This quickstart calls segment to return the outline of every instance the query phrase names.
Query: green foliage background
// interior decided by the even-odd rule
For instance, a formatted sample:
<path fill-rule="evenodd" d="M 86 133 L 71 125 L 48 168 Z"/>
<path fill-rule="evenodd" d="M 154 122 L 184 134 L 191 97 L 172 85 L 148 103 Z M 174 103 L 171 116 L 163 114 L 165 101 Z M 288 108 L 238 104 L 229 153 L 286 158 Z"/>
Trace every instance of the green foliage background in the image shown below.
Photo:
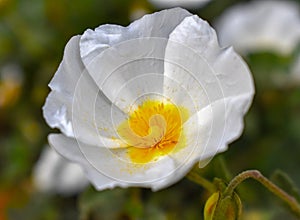
<path fill-rule="evenodd" d="M 36 190 L 32 181 L 32 170 L 42 150 L 47 142 L 47 134 L 52 131 L 46 124 L 42 116 L 41 108 L 49 91 L 47 85 L 55 72 L 62 58 L 64 46 L 71 36 L 83 33 L 86 28 L 94 28 L 101 24 L 110 23 L 125 25 L 130 24 L 130 17 L 136 8 L 141 8 L 150 13 L 157 9 L 145 0 L 88 0 L 84 1 L 74 0 L 0 0 L 0 72 L 5 65 L 15 65 L 22 74 L 19 80 L 10 93 L 2 89 L 4 82 L 0 77 L 0 98 L 5 99 L 0 106 L 0 219 L 46 219 L 172 219 L 202 219 L 204 204 L 209 195 L 203 188 L 185 179 L 167 189 L 154 193 L 146 189 L 117 189 L 97 192 L 90 186 L 83 193 L 73 196 L 41 193 Z M 200 171 L 203 176 L 211 180 L 216 176 L 228 180 L 224 170 L 224 160 L 227 165 L 230 175 L 234 175 L 246 169 L 257 169 L 267 176 L 273 176 L 275 170 L 281 170 L 292 179 L 295 187 L 300 187 L 300 85 L 285 82 L 296 55 L 300 53 L 300 46 L 291 54 L 285 57 L 266 51 L 248 55 L 244 57 L 253 73 L 256 86 L 256 94 L 253 105 L 246 117 L 245 131 L 239 140 L 231 144 L 228 151 L 214 158 L 211 163 Z M 250 181 L 239 187 L 239 193 L 244 205 L 244 219 L 295 219 L 292 215 L 268 192 L 257 183 Z M 214 0 L 201 9 L 189 10 L 212 23 L 226 8 L 241 1 L 233 0 Z M 289 185 L 285 188 L 294 194 L 296 190 Z"/>

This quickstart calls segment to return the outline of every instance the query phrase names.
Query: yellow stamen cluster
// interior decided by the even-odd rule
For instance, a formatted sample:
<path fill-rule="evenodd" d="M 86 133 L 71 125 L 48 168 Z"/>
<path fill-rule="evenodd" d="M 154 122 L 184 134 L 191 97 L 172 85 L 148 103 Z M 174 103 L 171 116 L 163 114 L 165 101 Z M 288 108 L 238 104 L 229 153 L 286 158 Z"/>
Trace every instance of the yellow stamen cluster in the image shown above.
<path fill-rule="evenodd" d="M 127 146 L 129 156 L 132 161 L 136 163 L 148 163 L 162 156 L 169 154 L 171 151 L 179 149 L 185 146 L 185 138 L 182 124 L 188 119 L 188 111 L 182 107 L 178 107 L 171 102 L 152 100 L 146 100 L 134 110 L 130 114 L 128 119 L 119 125 L 117 130 L 120 136 L 125 142 Z"/>

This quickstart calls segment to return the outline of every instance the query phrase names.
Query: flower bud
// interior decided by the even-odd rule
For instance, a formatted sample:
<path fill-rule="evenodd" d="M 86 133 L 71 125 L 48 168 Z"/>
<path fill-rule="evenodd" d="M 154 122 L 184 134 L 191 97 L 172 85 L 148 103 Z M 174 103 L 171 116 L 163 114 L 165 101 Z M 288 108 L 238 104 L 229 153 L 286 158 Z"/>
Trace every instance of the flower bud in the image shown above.
<path fill-rule="evenodd" d="M 236 193 L 234 193 L 230 196 L 223 197 L 221 193 L 220 192 L 216 192 L 211 195 L 211 196 L 207 201 L 205 205 L 204 212 L 204 219 L 207 220 L 236 220 L 240 219 L 241 215 L 242 207 L 241 201 L 239 197 Z"/>
<path fill-rule="evenodd" d="M 218 203 L 219 197 L 220 197 L 220 193 L 218 192 L 216 192 L 212 194 L 208 199 L 205 205 L 204 210 L 204 220 L 211 220 L 213 219 L 215 210 Z"/>

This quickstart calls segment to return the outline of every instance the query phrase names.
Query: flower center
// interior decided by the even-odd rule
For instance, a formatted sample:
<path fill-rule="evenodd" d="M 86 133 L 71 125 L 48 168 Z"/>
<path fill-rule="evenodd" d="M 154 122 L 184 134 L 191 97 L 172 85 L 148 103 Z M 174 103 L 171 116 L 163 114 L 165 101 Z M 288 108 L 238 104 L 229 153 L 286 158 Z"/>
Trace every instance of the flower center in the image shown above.
<path fill-rule="evenodd" d="M 147 163 L 156 159 L 161 156 L 168 155 L 172 150 L 177 150 L 185 146 L 185 137 L 182 124 L 188 119 L 188 113 L 187 109 L 177 106 L 170 102 L 151 100 L 146 100 L 129 114 L 129 118 L 120 124 L 117 130 L 119 135 L 126 143 L 129 156 L 132 161 L 138 163 Z"/>

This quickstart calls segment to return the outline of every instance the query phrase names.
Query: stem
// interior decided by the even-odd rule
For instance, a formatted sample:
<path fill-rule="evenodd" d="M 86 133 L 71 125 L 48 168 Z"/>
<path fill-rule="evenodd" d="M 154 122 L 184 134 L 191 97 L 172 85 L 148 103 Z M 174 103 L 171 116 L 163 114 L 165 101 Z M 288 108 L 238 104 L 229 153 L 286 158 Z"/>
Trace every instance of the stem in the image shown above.
<path fill-rule="evenodd" d="M 209 181 L 204 178 L 196 172 L 192 170 L 190 173 L 188 173 L 186 177 L 191 181 L 192 181 L 200 185 L 207 190 L 212 193 L 214 193 L 216 191 L 216 187 Z"/>
<path fill-rule="evenodd" d="M 232 195 L 233 192 L 238 185 L 245 180 L 249 178 L 253 178 L 255 180 L 259 182 L 264 186 L 271 192 L 274 194 L 286 203 L 291 209 L 293 211 L 299 216 L 300 216 L 300 205 L 295 198 L 288 194 L 269 180 L 260 173 L 259 171 L 255 170 L 250 170 L 242 172 L 233 179 L 232 180 L 227 187 L 224 192 L 224 197 Z"/>
<path fill-rule="evenodd" d="M 232 179 L 232 175 L 228 168 L 228 167 L 225 160 L 224 159 L 223 155 L 220 155 L 216 158 L 219 164 L 219 168 L 221 169 L 222 174 L 223 174 L 226 181 L 230 181 L 228 180 Z"/>

